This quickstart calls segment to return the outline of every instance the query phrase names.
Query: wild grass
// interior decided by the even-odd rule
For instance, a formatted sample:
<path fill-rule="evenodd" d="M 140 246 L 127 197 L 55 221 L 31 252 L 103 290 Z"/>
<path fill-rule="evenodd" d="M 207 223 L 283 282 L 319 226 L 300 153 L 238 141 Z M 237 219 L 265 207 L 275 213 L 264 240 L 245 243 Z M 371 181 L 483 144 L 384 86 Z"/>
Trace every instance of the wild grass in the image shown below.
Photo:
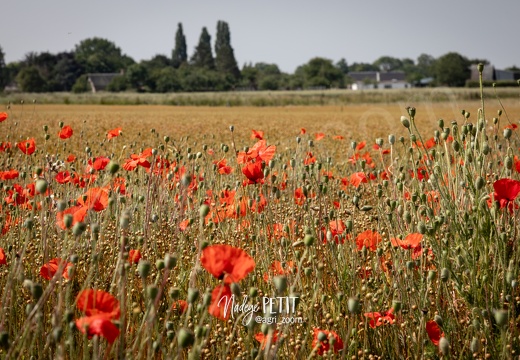
<path fill-rule="evenodd" d="M 111 358 L 304 359 L 313 357 L 363 359 L 514 358 L 520 353 L 520 325 L 518 198 L 499 203 L 499 191 L 511 192 L 517 189 L 519 137 L 514 127 L 520 116 L 518 101 L 493 101 L 486 101 L 432 103 L 419 99 L 388 105 L 371 105 L 259 108 L 128 106 L 83 106 L 12 104 L 1 124 L 1 143 L 11 142 L 11 148 L 0 152 L 0 171 L 17 170 L 17 178 L 2 180 L 0 246 L 5 252 L 5 265 L 0 265 L 0 353 L 3 358 Z M 240 303 L 257 304 L 265 297 L 289 296 L 299 298 L 293 324 L 243 324 L 239 312 L 225 321 L 209 314 L 213 290 L 226 279 L 213 277 L 200 260 L 204 248 L 223 243 L 245 251 L 255 262 L 254 269 L 230 288 Z M 107 292 L 118 300 L 121 316 L 109 318 L 91 339 L 79 331 L 77 320 L 85 316 L 77 297 L 88 288 Z M 251 152 L 245 163 L 237 153 L 260 148 L 263 154 L 271 152 L 251 138 L 251 130 L 263 130 L 267 145 L 277 146 L 272 159 L 262 161 L 261 173 L 248 174 L 243 169 L 264 159 Z M 61 267 L 49 281 L 40 275 L 41 266 L 58 257 L 71 263 L 65 280 Z M 60 211 L 84 204 L 90 208 L 82 220 L 67 217 L 70 226 L 59 227 Z M 34 136 L 37 151 L 27 156 L 16 145 Z M 86 181 L 58 182 L 57 173 L 67 171 Z M 278 338 L 263 349 L 256 335 L 276 333 Z M 58 138 L 61 125 L 70 125 L 75 133 L 68 139 Z M 100 156 L 111 160 L 103 170 L 92 163 Z M 121 135 L 107 141 L 107 131 L 121 126 Z M 138 250 L 143 257 L 138 264 L 131 263 L 131 250 Z M 234 170 L 228 174 L 219 172 L 222 158 Z M 113 325 L 120 331 L 111 344 L 106 338 Z M 498 179 L 512 179 L 505 190 L 496 188 Z M 127 167 L 136 158 L 149 166 Z M 55 163 L 72 155 L 77 159 L 73 162 Z M 106 195 L 92 198 L 94 190 Z M 183 313 L 180 299 L 188 305 Z M 420 240 L 412 245 L 410 235 Z"/>
<path fill-rule="evenodd" d="M 328 105 L 337 106 L 355 104 L 392 104 L 398 102 L 410 102 L 415 103 L 422 101 L 431 103 L 479 100 L 480 96 L 478 88 L 415 88 L 411 89 L 382 89 L 358 91 L 335 89 L 323 90 L 287 91 L 248 91 L 193 93 L 179 93 L 157 94 L 128 92 L 124 93 L 109 93 L 105 92 L 80 94 L 66 93 L 35 93 L 31 94 L 15 93 L 0 95 L 0 102 L 18 104 L 21 100 L 30 101 L 34 100 L 41 104 L 72 104 L 95 105 L 159 105 L 182 106 L 252 106 L 259 107 L 282 106 L 319 106 Z M 518 91 L 513 88 L 496 88 L 489 91 L 489 95 L 505 100 L 509 98 L 518 98 Z"/>

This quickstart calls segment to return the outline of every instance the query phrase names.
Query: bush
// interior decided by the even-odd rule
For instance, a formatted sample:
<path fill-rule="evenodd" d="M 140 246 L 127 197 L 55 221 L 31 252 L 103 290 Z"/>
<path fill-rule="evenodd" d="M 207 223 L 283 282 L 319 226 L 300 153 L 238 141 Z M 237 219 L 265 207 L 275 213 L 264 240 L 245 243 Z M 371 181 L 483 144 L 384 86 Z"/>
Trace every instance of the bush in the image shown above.
<path fill-rule="evenodd" d="M 72 88 L 72 92 L 75 93 L 84 93 L 92 90 L 89 84 L 87 79 L 87 75 L 81 75 L 76 81 Z"/>
<path fill-rule="evenodd" d="M 128 87 L 128 81 L 126 77 L 122 75 L 121 76 L 117 76 L 109 83 L 107 87 L 107 91 L 113 92 L 117 92 L 126 91 Z"/>

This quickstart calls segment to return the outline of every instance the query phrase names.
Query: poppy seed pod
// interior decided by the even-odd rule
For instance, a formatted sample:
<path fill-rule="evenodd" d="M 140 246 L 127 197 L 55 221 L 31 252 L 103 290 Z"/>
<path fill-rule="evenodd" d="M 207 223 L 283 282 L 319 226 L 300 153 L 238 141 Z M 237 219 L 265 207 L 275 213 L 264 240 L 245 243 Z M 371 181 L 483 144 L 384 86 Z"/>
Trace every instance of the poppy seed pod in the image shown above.
<path fill-rule="evenodd" d="M 349 298 L 347 303 L 348 309 L 351 314 L 359 314 L 361 311 L 361 305 L 359 299 L 356 297 L 353 297 Z"/>
<path fill-rule="evenodd" d="M 181 328 L 178 333 L 177 338 L 178 342 L 178 346 L 182 348 L 186 348 L 190 346 L 194 343 L 194 334 L 190 330 L 183 328 Z"/>
<path fill-rule="evenodd" d="M 188 304 L 192 304 L 197 301 L 197 300 L 199 297 L 199 290 L 194 288 L 190 288 L 188 289 L 188 293 L 187 300 Z"/>
<path fill-rule="evenodd" d="M 410 126 L 410 121 L 405 116 L 401 116 L 401 119 L 400 120 L 402 124 L 405 128 L 409 128 Z"/>
<path fill-rule="evenodd" d="M 48 186 L 48 182 L 44 179 L 39 178 L 36 182 L 35 188 L 40 194 L 44 194 L 47 190 Z"/>
<path fill-rule="evenodd" d="M 156 298 L 158 294 L 159 290 L 157 286 L 152 284 L 147 287 L 146 292 L 149 299 L 149 300 L 154 301 Z"/>
<path fill-rule="evenodd" d="M 150 272 L 151 266 L 149 261 L 141 259 L 138 264 L 138 272 L 141 278 L 145 279 L 146 278 L 147 278 Z"/>
<path fill-rule="evenodd" d="M 108 167 L 109 172 L 112 176 L 113 175 L 118 171 L 120 167 L 119 164 L 114 161 L 110 161 L 107 167 Z"/>
<path fill-rule="evenodd" d="M 509 320 L 508 319 L 508 312 L 509 311 L 500 309 L 501 310 L 495 310 L 493 314 L 494 316 L 495 321 L 498 326 L 498 327 L 502 328 L 506 326 Z"/>
<path fill-rule="evenodd" d="M 287 277 L 285 276 L 275 276 L 273 279 L 273 281 L 278 293 L 281 294 L 285 292 L 287 288 Z"/>
<path fill-rule="evenodd" d="M 445 356 L 447 356 L 449 353 L 449 346 L 450 348 L 449 342 L 445 337 L 441 337 L 439 341 L 439 351 Z"/>
<path fill-rule="evenodd" d="M 77 236 L 78 236 L 82 235 L 84 231 L 85 231 L 87 226 L 86 224 L 82 222 L 79 222 L 74 225 L 72 230 L 74 235 Z"/>

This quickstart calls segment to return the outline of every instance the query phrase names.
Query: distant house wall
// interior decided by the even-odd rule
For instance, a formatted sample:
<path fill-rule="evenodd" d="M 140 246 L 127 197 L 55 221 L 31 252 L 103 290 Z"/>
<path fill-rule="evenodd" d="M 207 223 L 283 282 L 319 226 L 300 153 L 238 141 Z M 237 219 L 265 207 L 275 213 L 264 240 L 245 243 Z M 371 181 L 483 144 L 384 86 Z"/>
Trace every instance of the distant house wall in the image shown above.
<path fill-rule="evenodd" d="M 411 87 L 411 84 L 406 80 L 406 76 L 404 72 L 397 71 L 393 72 L 365 71 L 363 72 L 352 72 L 348 74 L 353 81 L 350 87 L 352 90 L 381 89 L 402 89 Z"/>

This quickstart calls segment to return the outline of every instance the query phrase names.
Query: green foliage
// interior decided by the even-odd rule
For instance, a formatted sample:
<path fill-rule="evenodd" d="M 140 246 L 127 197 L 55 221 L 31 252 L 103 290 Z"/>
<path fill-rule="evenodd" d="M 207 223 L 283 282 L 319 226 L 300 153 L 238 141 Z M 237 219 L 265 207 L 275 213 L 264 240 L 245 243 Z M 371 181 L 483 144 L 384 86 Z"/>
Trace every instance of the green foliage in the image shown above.
<path fill-rule="evenodd" d="M 403 70 L 403 61 L 397 58 L 392 57 L 388 56 L 383 56 L 374 61 L 373 65 L 379 69 L 377 70 L 383 71 L 387 71 L 385 72 L 392 71 Z"/>
<path fill-rule="evenodd" d="M 175 39 L 175 47 L 172 53 L 172 64 L 175 68 L 179 68 L 183 64 L 187 62 L 187 47 L 186 40 L 185 36 L 183 32 L 183 28 L 181 23 L 179 23 Z"/>
<path fill-rule="evenodd" d="M 217 71 L 225 75 L 229 75 L 232 81 L 237 81 L 240 77 L 240 72 L 234 55 L 234 51 L 231 45 L 229 26 L 225 21 L 218 21 L 217 26 L 217 33 L 215 45 L 215 63 Z"/>
<path fill-rule="evenodd" d="M 182 84 L 177 72 L 174 68 L 167 67 L 158 71 L 157 75 L 156 84 L 156 91 L 162 93 L 173 92 L 182 90 Z"/>
<path fill-rule="evenodd" d="M 117 92 L 126 91 L 129 86 L 127 78 L 123 75 L 121 75 L 113 78 L 111 82 L 108 85 L 106 89 L 110 92 Z"/>
<path fill-rule="evenodd" d="M 20 89 L 25 92 L 45 92 L 46 88 L 45 89 L 46 84 L 44 79 L 36 66 L 29 66 L 24 68 L 17 74 L 16 80 Z"/>
<path fill-rule="evenodd" d="M 317 57 L 312 59 L 306 64 L 299 67 L 296 72 L 303 77 L 303 82 L 304 88 L 337 88 L 342 86 L 344 75 L 340 69 L 334 66 L 331 60 Z"/>
<path fill-rule="evenodd" d="M 81 64 L 87 73 L 112 73 L 117 72 L 134 62 L 133 60 L 127 56 L 123 56 L 121 49 L 112 42 L 105 39 L 94 37 L 81 41 L 75 48 L 75 57 L 79 64 Z"/>
<path fill-rule="evenodd" d="M 348 74 L 349 70 L 349 67 L 347 61 L 343 58 L 336 63 L 336 67 L 344 74 Z"/>
<path fill-rule="evenodd" d="M 194 53 L 190 60 L 191 65 L 200 68 L 204 68 L 210 70 L 215 70 L 215 60 L 213 56 L 211 45 L 211 37 L 207 31 L 206 27 L 203 27 L 199 40 L 199 42 L 195 49 Z"/>
<path fill-rule="evenodd" d="M 435 61 L 434 72 L 437 83 L 449 86 L 464 86 L 470 75 L 470 61 L 465 57 L 455 52 L 451 52 L 442 56 Z"/>
<path fill-rule="evenodd" d="M 143 91 L 146 83 L 149 76 L 147 67 L 141 64 L 134 64 L 129 66 L 125 74 L 130 87 L 139 91 Z"/>
<path fill-rule="evenodd" d="M 74 84 L 71 89 L 73 93 L 84 93 L 92 90 L 88 82 L 87 75 L 85 74 L 79 77 Z"/>

